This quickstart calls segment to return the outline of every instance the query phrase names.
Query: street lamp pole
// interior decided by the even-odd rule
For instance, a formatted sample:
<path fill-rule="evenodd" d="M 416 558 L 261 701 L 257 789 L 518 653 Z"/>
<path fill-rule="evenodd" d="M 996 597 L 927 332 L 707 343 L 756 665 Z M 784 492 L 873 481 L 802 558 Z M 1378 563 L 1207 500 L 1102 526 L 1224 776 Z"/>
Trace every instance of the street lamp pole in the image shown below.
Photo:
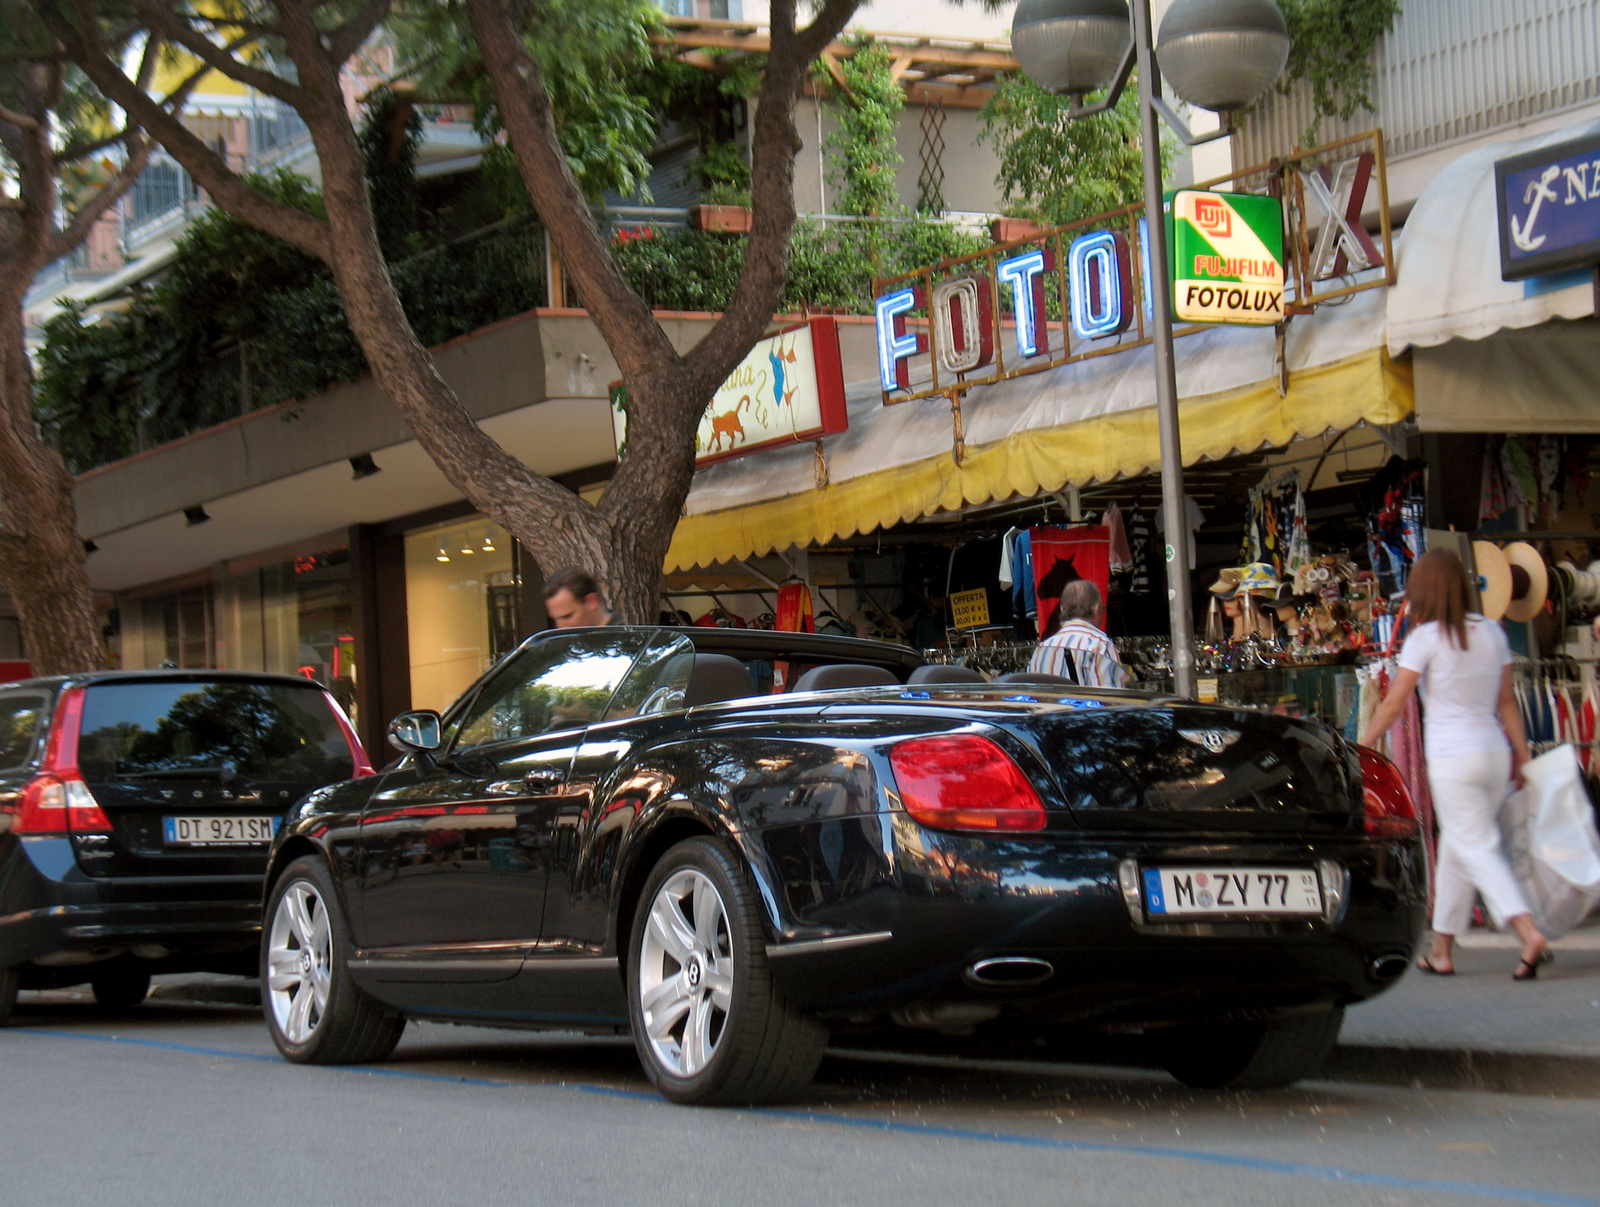
<path fill-rule="evenodd" d="M 1260 96 L 1282 72 L 1290 49 L 1286 22 L 1275 0 L 1173 0 L 1163 20 L 1159 49 L 1178 97 L 1223 117 L 1218 129 L 1198 134 L 1163 100 L 1149 0 L 1019 0 L 1013 19 L 1013 49 L 1024 72 L 1042 89 L 1073 97 L 1070 119 L 1090 118 L 1114 107 L 1137 64 L 1147 234 L 1144 249 L 1150 282 L 1163 504 L 1164 556 L 1167 572 L 1172 662 L 1175 692 L 1192 699 L 1196 693 L 1191 571 L 1173 342 L 1171 296 L 1158 119 L 1166 122 L 1181 141 L 1192 147 L 1232 133 L 1230 114 Z M 1103 99 L 1085 106 L 1086 94 L 1106 88 Z"/>
<path fill-rule="evenodd" d="M 1165 217 L 1156 88 L 1158 79 L 1153 59 L 1153 34 L 1149 0 L 1132 0 L 1132 26 L 1137 60 L 1147 237 L 1144 255 L 1148 257 L 1154 328 L 1154 350 L 1162 491 L 1163 529 L 1174 688 L 1178 695 L 1193 699 L 1197 692 L 1188 533 L 1179 419 Z"/>

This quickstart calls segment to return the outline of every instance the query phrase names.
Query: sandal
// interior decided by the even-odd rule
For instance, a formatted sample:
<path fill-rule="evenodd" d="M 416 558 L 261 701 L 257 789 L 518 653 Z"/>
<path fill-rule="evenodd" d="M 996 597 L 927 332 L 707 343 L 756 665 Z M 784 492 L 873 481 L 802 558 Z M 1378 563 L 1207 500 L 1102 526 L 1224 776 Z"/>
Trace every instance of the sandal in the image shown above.
<path fill-rule="evenodd" d="M 1444 968 L 1435 965 L 1429 956 L 1423 956 L 1416 961 L 1416 968 L 1423 973 L 1442 977 L 1455 975 L 1454 967 Z"/>
<path fill-rule="evenodd" d="M 1512 979 L 1518 981 L 1525 981 L 1537 979 L 1539 965 L 1554 963 L 1555 953 L 1548 945 L 1541 948 L 1532 961 L 1520 958 Z"/>

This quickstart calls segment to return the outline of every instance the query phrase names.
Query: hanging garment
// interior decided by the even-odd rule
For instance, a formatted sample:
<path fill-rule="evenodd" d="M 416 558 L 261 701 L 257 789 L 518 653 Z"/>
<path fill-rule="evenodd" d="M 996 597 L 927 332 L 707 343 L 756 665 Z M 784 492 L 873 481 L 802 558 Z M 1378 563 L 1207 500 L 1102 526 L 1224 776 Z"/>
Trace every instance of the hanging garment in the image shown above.
<path fill-rule="evenodd" d="M 1014 583 L 1012 591 L 1012 618 L 1014 631 L 1019 638 L 1025 640 L 1037 640 L 1038 631 L 1036 621 L 1037 606 L 1036 602 L 1031 530 L 1018 533 L 1014 543 L 1012 569 Z"/>
<path fill-rule="evenodd" d="M 1194 566 L 1196 561 L 1196 542 L 1195 533 L 1204 523 L 1204 515 L 1196 502 L 1185 494 L 1184 501 L 1185 524 L 1188 540 L 1188 565 Z M 1156 531 L 1169 540 L 1164 528 L 1165 519 L 1164 508 L 1156 512 Z"/>
<path fill-rule="evenodd" d="M 1107 508 L 1102 521 L 1109 533 L 1109 549 L 1110 569 L 1113 574 L 1125 572 L 1133 568 L 1133 558 L 1123 518 L 1117 504 L 1113 503 Z"/>
<path fill-rule="evenodd" d="M 1510 506 L 1507 499 L 1506 487 L 1498 449 L 1493 438 L 1486 438 L 1481 471 L 1479 521 L 1498 519 Z"/>
<path fill-rule="evenodd" d="M 1078 579 L 1086 579 L 1096 586 L 1103 602 L 1109 595 L 1109 531 L 1104 525 L 1086 525 L 1072 528 L 1036 528 L 1031 531 L 1031 548 L 1037 606 L 1037 634 L 1043 635 L 1058 605 L 1062 589 L 1069 583 Z"/>
<path fill-rule="evenodd" d="M 1534 506 L 1539 496 L 1537 474 L 1527 448 L 1522 438 L 1513 436 L 1505 438 L 1501 450 L 1502 468 L 1507 489 L 1507 500 L 1510 505 Z"/>
<path fill-rule="evenodd" d="M 1552 527 L 1559 517 L 1563 482 L 1564 438 L 1547 434 L 1539 436 L 1537 448 L 1537 465 L 1541 519 L 1544 527 Z"/>
<path fill-rule="evenodd" d="M 802 581 L 790 581 L 781 585 L 778 592 L 775 626 L 777 631 L 814 633 L 816 631 L 810 587 Z"/>
<path fill-rule="evenodd" d="M 1013 563 L 1016 537 L 1023 531 L 1015 526 L 1006 531 L 1001 542 L 1001 557 L 997 580 L 1000 586 L 1009 589 L 1013 587 Z"/>
<path fill-rule="evenodd" d="M 1137 596 L 1148 595 L 1151 589 L 1149 555 L 1151 534 L 1148 519 L 1136 504 L 1128 516 L 1127 528 L 1132 566 L 1128 589 L 1130 595 Z"/>

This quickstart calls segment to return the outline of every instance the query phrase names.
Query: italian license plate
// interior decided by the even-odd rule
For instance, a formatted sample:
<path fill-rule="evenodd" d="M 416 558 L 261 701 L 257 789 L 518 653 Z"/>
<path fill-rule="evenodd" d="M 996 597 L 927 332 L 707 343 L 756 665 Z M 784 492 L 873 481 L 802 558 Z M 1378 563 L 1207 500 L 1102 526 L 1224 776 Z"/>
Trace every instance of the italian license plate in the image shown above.
<path fill-rule="evenodd" d="M 1223 915 L 1320 916 L 1324 908 L 1320 882 L 1316 871 L 1304 868 L 1280 867 L 1148 868 L 1143 870 L 1146 907 L 1149 916 Z"/>
<path fill-rule="evenodd" d="M 168 817 L 163 818 L 164 845 L 197 847 L 210 846 L 239 846 L 266 845 L 272 841 L 281 819 L 268 816 Z"/>

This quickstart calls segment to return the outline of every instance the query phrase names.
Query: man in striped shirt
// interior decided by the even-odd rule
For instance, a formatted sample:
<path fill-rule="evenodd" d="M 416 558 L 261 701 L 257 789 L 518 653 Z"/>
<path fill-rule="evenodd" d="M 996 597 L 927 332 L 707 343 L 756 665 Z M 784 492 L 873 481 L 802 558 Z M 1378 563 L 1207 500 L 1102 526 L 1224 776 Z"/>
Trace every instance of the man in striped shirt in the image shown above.
<path fill-rule="evenodd" d="M 1080 579 L 1068 583 L 1062 590 L 1059 606 L 1060 629 L 1040 643 L 1029 663 L 1029 670 L 1063 676 L 1083 686 L 1122 687 L 1128 682 L 1128 672 L 1121 664 L 1118 649 L 1099 626 L 1103 613 L 1103 604 L 1098 588 L 1088 580 Z"/>

